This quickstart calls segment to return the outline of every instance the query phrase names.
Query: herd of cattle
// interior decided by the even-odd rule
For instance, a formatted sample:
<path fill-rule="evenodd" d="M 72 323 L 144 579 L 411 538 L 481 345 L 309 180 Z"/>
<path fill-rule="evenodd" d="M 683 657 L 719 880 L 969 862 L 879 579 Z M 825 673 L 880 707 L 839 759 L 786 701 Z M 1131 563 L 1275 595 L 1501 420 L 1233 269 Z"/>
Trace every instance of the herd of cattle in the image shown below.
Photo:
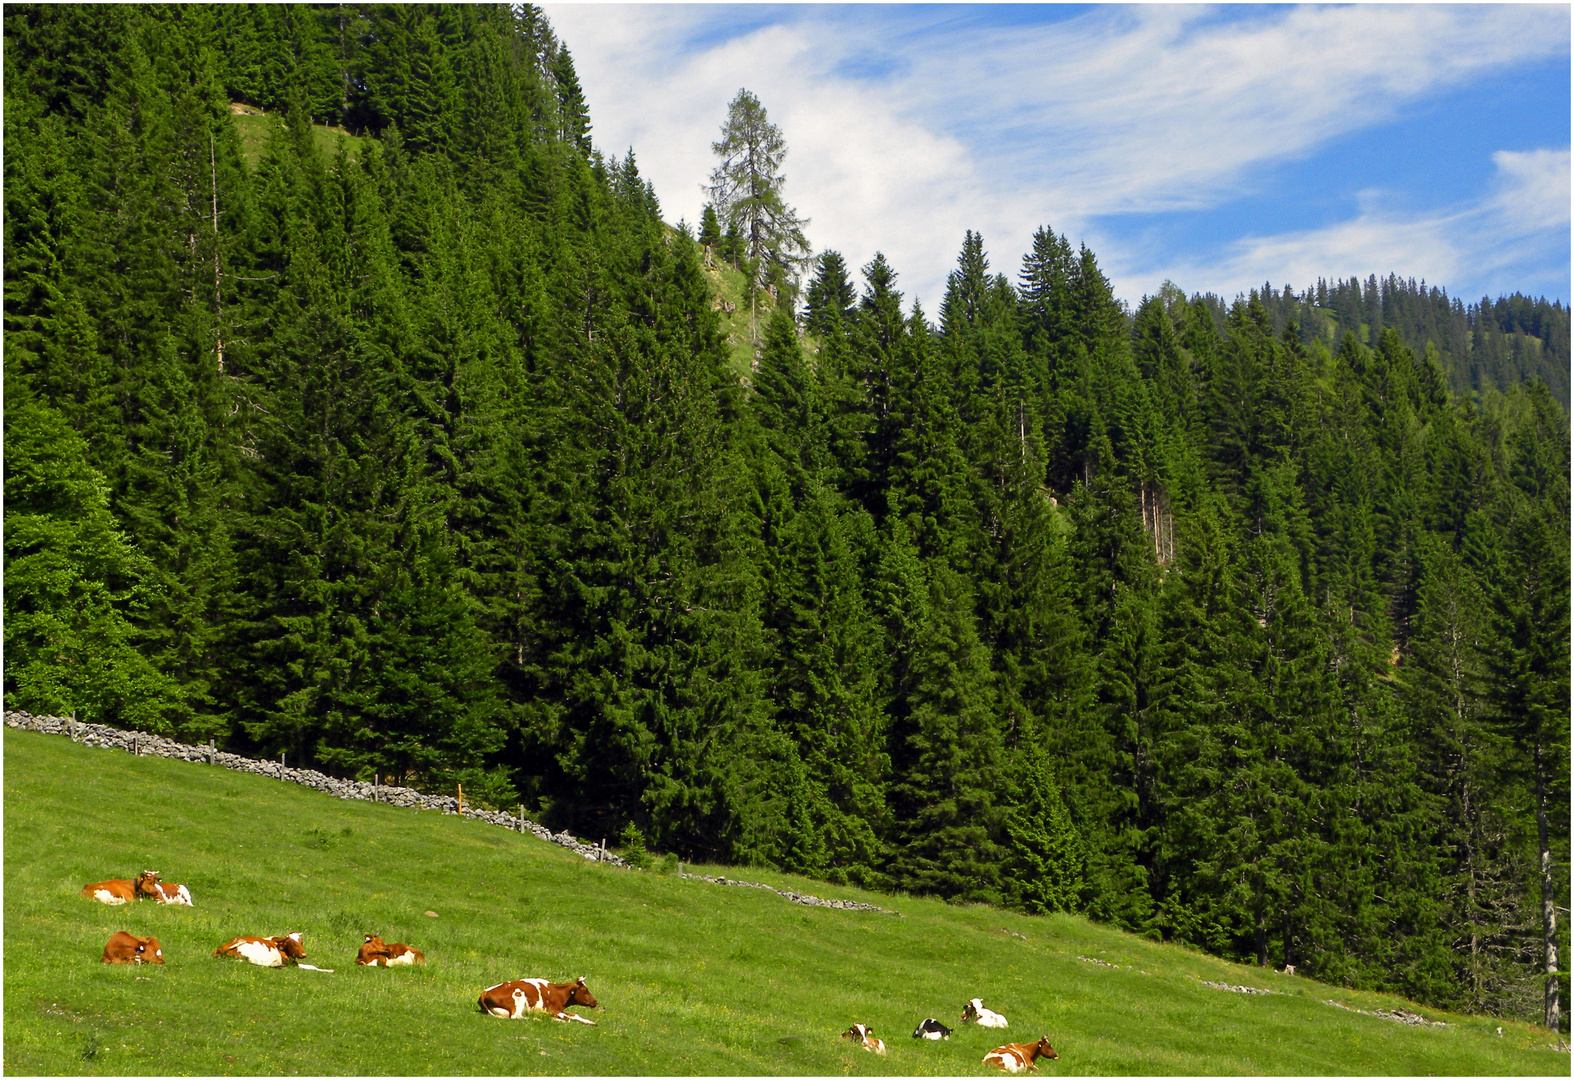
<path fill-rule="evenodd" d="M 594 1009 L 598 1005 L 581 976 L 575 982 L 555 984 L 540 978 L 517 979 L 485 988 L 477 1001 L 482 1012 L 505 1019 L 519 1019 L 532 1013 L 594 1026 L 595 1022 L 566 1011 L 571 1005 Z M 187 886 L 161 882 L 158 871 L 143 871 L 137 878 L 109 880 L 85 886 L 80 894 L 110 905 L 122 905 L 148 897 L 160 904 L 194 906 Z M 214 950 L 213 956 L 239 958 L 262 967 L 281 968 L 291 964 L 304 969 L 333 973 L 301 962 L 306 957 L 301 932 L 275 937 L 238 936 Z M 1038 1071 L 1036 1060 L 1059 1058 L 1046 1035 L 1034 1043 L 1010 1043 L 995 1048 L 984 1056 L 983 1063 L 1009 1072 Z M 137 937 L 123 930 L 115 932 L 106 944 L 101 962 L 112 964 L 164 964 L 163 952 L 156 937 Z M 367 934 L 355 960 L 358 965 L 376 967 L 425 964 L 425 954 L 403 943 L 386 944 L 378 934 Z M 965 1004 L 961 1021 L 987 1028 L 1008 1028 L 1006 1017 L 985 1007 L 978 997 Z M 884 1056 L 887 1047 L 868 1025 L 856 1023 L 841 1036 L 872 1052 Z M 934 1018 L 925 1018 L 912 1033 L 914 1038 L 936 1041 L 949 1039 L 952 1030 Z"/>

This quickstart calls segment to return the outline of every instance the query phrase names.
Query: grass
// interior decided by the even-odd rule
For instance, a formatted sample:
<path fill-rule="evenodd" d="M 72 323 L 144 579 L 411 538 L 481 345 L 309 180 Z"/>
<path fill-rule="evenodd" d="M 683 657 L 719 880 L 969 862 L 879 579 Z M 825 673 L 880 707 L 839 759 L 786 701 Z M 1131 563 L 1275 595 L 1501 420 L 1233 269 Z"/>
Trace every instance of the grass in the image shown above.
<path fill-rule="evenodd" d="M 261 161 L 267 145 L 278 129 L 280 121 L 271 115 L 259 111 L 231 114 L 240 136 L 242 157 L 249 169 L 255 172 Z M 345 145 L 351 161 L 357 157 L 362 139 L 348 134 L 341 128 L 313 124 L 313 142 L 324 162 L 331 162 L 336 158 L 341 144 Z"/>
<path fill-rule="evenodd" d="M 741 379 L 752 377 L 755 337 L 763 344 L 766 324 L 775 306 L 767 294 L 759 294 L 752 317 L 746 293 L 746 276 L 716 255 L 711 269 L 705 271 L 714 295 L 734 308 L 730 313 L 723 308 L 718 310 L 721 331 L 725 339 L 731 366 Z"/>
<path fill-rule="evenodd" d="M 590 864 L 546 842 L 461 818 L 337 800 L 288 784 L 211 767 L 75 745 L 62 737 L 5 730 L 4 1069 L 8 1074 L 641 1075 L 988 1075 L 979 1060 L 994 1044 L 1049 1035 L 1061 1057 L 1041 1067 L 1054 1074 L 1568 1074 L 1569 1056 L 1549 1050 L 1547 1033 L 1523 1024 L 1458 1016 L 1236 965 L 1064 916 L 1037 918 L 922 899 L 874 895 L 763 870 L 696 868 L 894 908 L 900 916 L 806 908 L 769 893 Z M 594 1028 L 537 1019 L 502 1021 L 479 1013 L 480 989 L 521 975 L 567 981 L 582 974 L 600 1003 Z M 104 906 L 76 894 L 83 884 L 152 868 L 191 888 L 196 907 Z M 210 954 L 233 934 L 269 935 L 302 930 L 309 961 L 336 973 L 259 969 Z M 144 969 L 100 964 L 102 945 L 115 929 L 159 936 L 167 965 Z M 357 969 L 352 958 L 368 930 L 424 950 L 426 968 Z M 1452 1025 L 1422 1030 L 1322 1005 L 1325 997 L 1362 1009 L 1409 1007 Z M 961 1005 L 974 995 L 1012 1020 L 1007 1034 L 959 1026 Z M 837 1038 L 854 1020 L 870 1024 L 891 1049 L 879 1059 Z M 913 1041 L 908 1032 L 927 1015 L 958 1028 L 948 1044 Z M 1279 996 L 1243 996 L 1203 987 L 1201 979 L 1277 989 Z"/>

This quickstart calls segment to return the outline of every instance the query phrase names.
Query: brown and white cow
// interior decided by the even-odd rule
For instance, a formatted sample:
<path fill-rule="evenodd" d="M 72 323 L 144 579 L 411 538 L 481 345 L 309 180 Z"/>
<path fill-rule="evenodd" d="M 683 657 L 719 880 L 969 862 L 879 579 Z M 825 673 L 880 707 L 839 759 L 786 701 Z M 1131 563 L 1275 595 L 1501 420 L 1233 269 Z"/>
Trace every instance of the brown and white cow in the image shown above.
<path fill-rule="evenodd" d="M 425 961 L 424 954 L 403 943 L 386 944 L 379 935 L 367 934 L 356 959 L 356 963 L 363 966 L 375 966 L 424 965 Z"/>
<path fill-rule="evenodd" d="M 183 906 L 194 906 L 188 888 L 182 884 L 177 884 L 158 882 L 154 886 L 155 891 L 154 896 L 156 903 Z"/>
<path fill-rule="evenodd" d="M 165 964 L 157 937 L 137 937 L 125 931 L 117 931 L 110 938 L 106 944 L 102 958 L 102 963 L 117 964 Z"/>
<path fill-rule="evenodd" d="M 134 880 L 117 879 L 87 885 L 81 890 L 79 895 L 90 897 L 108 905 L 119 905 L 129 903 L 145 896 L 156 897 L 159 875 L 157 871 L 144 871 Z"/>
<path fill-rule="evenodd" d="M 854 1023 L 851 1028 L 842 1033 L 842 1038 L 856 1043 L 866 1050 L 881 1055 L 886 1055 L 886 1047 L 883 1041 L 876 1036 L 869 1026 L 859 1023 Z"/>
<path fill-rule="evenodd" d="M 594 1026 L 594 1022 L 565 1011 L 568 1007 L 577 1005 L 589 1008 L 596 1008 L 598 1004 L 585 985 L 585 977 L 581 977 L 573 983 L 553 984 L 538 978 L 517 979 L 490 987 L 483 991 L 478 1002 L 481 1010 L 499 1018 L 519 1019 L 529 1012 L 545 1013 L 560 1021 L 575 1021 Z"/>
<path fill-rule="evenodd" d="M 237 936 L 214 951 L 213 956 L 242 958 L 255 965 L 274 968 L 281 968 L 297 962 L 306 956 L 302 942 L 302 934 L 298 932 L 278 937 L 264 938 L 249 936 Z"/>
<path fill-rule="evenodd" d="M 1005 1028 L 1009 1026 L 1007 1019 L 1002 1015 L 984 1007 L 980 998 L 972 998 L 964 1007 L 962 1018 L 963 1022 L 976 1023 L 979 1027 L 1000 1028 Z"/>
<path fill-rule="evenodd" d="M 1039 1071 L 1034 1063 L 1038 1058 L 1057 1059 L 1058 1055 L 1045 1035 L 1036 1043 L 1013 1043 L 998 1047 L 986 1054 L 982 1060 L 983 1064 L 997 1067 L 1007 1072 L 1014 1073 L 1030 1070 L 1035 1072 Z"/>

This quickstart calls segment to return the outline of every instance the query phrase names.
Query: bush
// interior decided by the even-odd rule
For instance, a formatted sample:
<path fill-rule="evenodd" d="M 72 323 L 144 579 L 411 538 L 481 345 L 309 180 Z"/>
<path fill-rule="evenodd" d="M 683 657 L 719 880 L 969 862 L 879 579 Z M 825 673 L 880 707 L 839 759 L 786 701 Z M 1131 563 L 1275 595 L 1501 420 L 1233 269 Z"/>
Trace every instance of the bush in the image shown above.
<path fill-rule="evenodd" d="M 630 865 L 640 869 L 647 869 L 652 865 L 653 859 L 646 846 L 644 835 L 637 825 L 631 822 L 625 828 L 619 836 L 620 854 Z"/>

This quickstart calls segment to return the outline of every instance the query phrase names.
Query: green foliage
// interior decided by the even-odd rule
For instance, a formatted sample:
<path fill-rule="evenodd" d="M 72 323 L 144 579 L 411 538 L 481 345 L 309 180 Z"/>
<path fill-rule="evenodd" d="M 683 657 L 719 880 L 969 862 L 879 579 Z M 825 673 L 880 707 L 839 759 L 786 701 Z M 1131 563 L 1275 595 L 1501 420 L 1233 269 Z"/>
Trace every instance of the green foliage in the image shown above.
<path fill-rule="evenodd" d="M 1567 309 L 1517 296 L 1470 306 L 1393 279 L 1252 292 L 1229 304 L 1167 284 L 1128 311 L 1090 250 L 1041 227 L 1014 283 L 992 269 L 983 236 L 967 231 L 934 323 L 899 291 L 897 269 L 877 254 L 855 288 L 839 253 L 821 253 L 794 321 L 805 224 L 780 200 L 785 141 L 747 90 L 731 104 L 713 196 L 694 236 L 667 224 L 633 153 L 601 155 L 569 50 L 535 6 L 18 6 L 5 9 L 6 701 L 203 739 L 348 775 L 391 775 L 497 806 L 546 806 L 554 829 L 629 824 L 672 859 L 724 859 L 949 898 L 1079 914 L 1237 958 L 1492 1013 L 1551 1019 L 1568 986 L 1544 969 L 1568 940 L 1568 599 Z"/>
<path fill-rule="evenodd" d="M 1142 940 L 1067 914 L 1044 917 L 865 892 L 765 870 L 684 864 L 688 870 L 901 911 L 895 915 L 805 907 L 770 892 L 597 865 L 544 841 L 467 819 L 331 798 L 288 784 L 196 764 L 81 747 L 63 738 L 6 730 L 6 1071 L 31 1075 L 221 1074 L 248 1059 L 277 1074 L 349 1075 L 375 1060 L 405 1075 L 645 1075 L 659 1065 L 670 1075 L 972 1075 L 1003 1033 L 961 1024 L 943 1044 L 907 1038 L 916 1018 L 958 1009 L 954 989 L 991 972 L 987 1001 L 1019 1028 L 1049 1033 L 1064 1067 L 1095 1074 L 1552 1075 L 1565 1063 L 1543 1031 L 1512 1020 L 1441 1013 L 1405 1000 L 1234 965 L 1187 948 Z M 583 974 L 598 999 L 594 1027 L 536 1019 L 498 1021 L 475 1008 L 480 989 L 517 976 L 570 980 Z M 76 895 L 83 884 L 153 866 L 192 889 L 195 908 L 141 904 L 111 908 Z M 210 955 L 239 928 L 303 932 L 308 961 L 335 973 L 262 969 Z M 159 936 L 166 965 L 140 968 L 99 964 L 103 943 L 115 929 Z M 418 968 L 362 969 L 352 961 L 366 931 L 419 947 L 428 963 Z M 887 1037 L 888 1056 L 871 1055 L 838 1037 L 852 1014 Z M 1328 1006 L 1324 999 L 1367 1011 L 1404 1008 L 1450 1023 L 1447 1029 L 1413 1027 Z M 1199 980 L 1280 991 L 1246 998 L 1202 985 Z M 389 1045 L 383 1024 L 428 1034 L 428 1038 Z M 377 860 L 377 890 L 367 889 L 367 852 Z M 240 1012 L 213 1008 L 225 999 L 249 1002 Z M 102 778 L 94 785 L 67 782 L 82 773 Z M 828 1003 L 826 982 L 848 988 Z M 258 860 L 259 835 L 275 858 Z"/>
<path fill-rule="evenodd" d="M 644 835 L 635 823 L 630 822 L 619 835 L 620 854 L 629 864 L 641 870 L 649 869 L 653 862 L 653 858 L 647 848 Z"/>

